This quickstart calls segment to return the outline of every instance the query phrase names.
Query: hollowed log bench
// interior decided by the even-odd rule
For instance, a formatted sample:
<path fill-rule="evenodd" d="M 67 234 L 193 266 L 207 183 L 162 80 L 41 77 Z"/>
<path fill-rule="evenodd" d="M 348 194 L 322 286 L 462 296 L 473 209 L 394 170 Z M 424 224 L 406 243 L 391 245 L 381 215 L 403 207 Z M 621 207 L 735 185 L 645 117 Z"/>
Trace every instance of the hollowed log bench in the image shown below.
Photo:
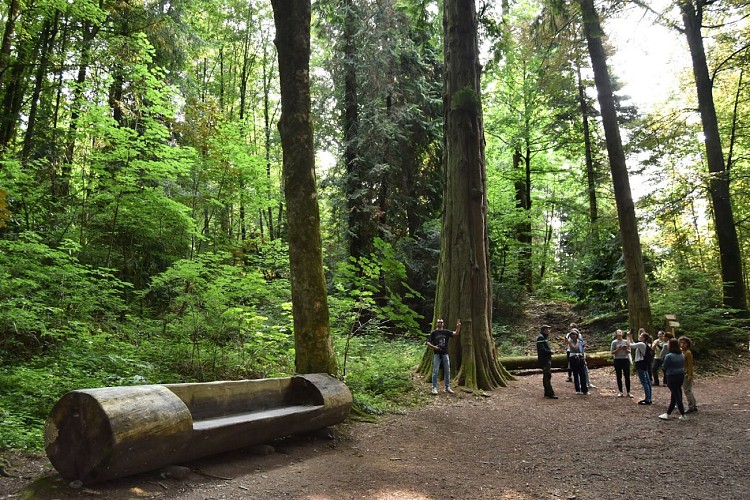
<path fill-rule="evenodd" d="M 67 479 L 91 483 L 151 470 L 211 455 L 267 442 L 276 438 L 320 429 L 343 421 L 351 410 L 352 398 L 349 389 L 337 379 L 325 374 L 310 374 L 285 378 L 100 388 L 71 391 L 63 396 L 52 409 L 45 426 L 45 450 L 53 466 Z"/>

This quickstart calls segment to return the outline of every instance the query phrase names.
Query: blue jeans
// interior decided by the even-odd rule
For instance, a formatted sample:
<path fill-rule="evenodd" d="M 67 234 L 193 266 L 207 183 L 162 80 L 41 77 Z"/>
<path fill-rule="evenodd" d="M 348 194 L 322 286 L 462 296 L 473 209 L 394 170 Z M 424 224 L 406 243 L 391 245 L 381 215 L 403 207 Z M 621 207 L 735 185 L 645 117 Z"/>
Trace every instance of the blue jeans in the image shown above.
<path fill-rule="evenodd" d="M 433 388 L 437 388 L 438 372 L 442 363 L 443 368 L 445 385 L 446 389 L 450 387 L 450 360 L 448 354 L 440 354 L 434 353 L 433 358 L 432 385 Z"/>
<path fill-rule="evenodd" d="M 647 369 L 637 369 L 637 374 L 642 385 L 644 390 L 645 396 L 645 401 L 652 402 L 652 388 L 650 379 L 649 374 Z"/>

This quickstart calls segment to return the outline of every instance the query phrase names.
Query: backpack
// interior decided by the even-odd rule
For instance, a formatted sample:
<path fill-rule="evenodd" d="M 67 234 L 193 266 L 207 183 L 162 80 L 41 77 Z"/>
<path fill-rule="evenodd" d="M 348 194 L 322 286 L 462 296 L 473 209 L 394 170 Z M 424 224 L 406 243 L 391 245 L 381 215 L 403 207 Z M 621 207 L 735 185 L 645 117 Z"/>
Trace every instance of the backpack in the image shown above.
<path fill-rule="evenodd" d="M 649 346 L 647 342 L 646 346 L 646 350 L 644 356 L 642 360 L 636 362 L 636 367 L 642 370 L 648 370 L 648 368 L 653 363 L 654 353 L 650 345 Z"/>
<path fill-rule="evenodd" d="M 648 364 L 649 367 L 653 362 L 654 356 L 654 352 L 651 346 L 647 344 L 646 347 L 646 351 L 644 357 L 644 359 Z"/>

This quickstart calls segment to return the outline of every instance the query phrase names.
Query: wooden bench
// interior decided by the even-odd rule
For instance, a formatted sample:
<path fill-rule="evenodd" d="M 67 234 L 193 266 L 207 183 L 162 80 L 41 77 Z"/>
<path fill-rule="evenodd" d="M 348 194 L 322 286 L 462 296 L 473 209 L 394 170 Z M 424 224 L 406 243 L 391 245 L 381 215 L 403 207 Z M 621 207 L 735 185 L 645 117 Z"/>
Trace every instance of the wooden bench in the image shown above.
<path fill-rule="evenodd" d="M 348 388 L 336 378 L 323 374 L 311 374 L 285 378 L 102 388 L 71 391 L 62 397 L 52 409 L 45 426 L 45 448 L 50 461 L 63 477 L 88 483 L 111 479 L 270 441 L 276 438 L 319 429 L 343 421 L 351 409 L 352 399 Z"/>

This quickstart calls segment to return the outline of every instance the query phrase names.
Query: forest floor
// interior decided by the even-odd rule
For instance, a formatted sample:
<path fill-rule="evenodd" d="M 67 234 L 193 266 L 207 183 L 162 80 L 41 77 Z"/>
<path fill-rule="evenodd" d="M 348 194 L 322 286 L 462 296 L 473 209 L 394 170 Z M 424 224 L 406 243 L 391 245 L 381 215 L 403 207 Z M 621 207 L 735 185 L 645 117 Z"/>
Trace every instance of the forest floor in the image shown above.
<path fill-rule="evenodd" d="M 552 381 L 559 400 L 544 399 L 540 373 L 516 378 L 505 387 L 483 395 L 457 390 L 455 396 L 441 392 L 425 406 L 380 418 L 377 423 L 348 421 L 335 427 L 331 433 L 284 439 L 272 443 L 274 453 L 236 451 L 186 464 L 186 477 L 177 480 L 157 471 L 99 484 L 73 487 L 58 476 L 44 456 L 0 454 L 0 463 L 9 477 L 0 477 L 0 498 L 68 499 L 73 498 L 265 499 L 511 499 L 563 498 L 567 499 L 648 498 L 750 499 L 750 468 L 747 461 L 750 444 L 750 354 L 737 358 L 734 371 L 727 375 L 699 375 L 694 388 L 700 410 L 685 421 L 657 419 L 670 401 L 667 387 L 655 387 L 653 406 L 637 406 L 643 392 L 635 376 L 631 380 L 634 398 L 618 397 L 612 368 L 591 370 L 592 382 L 598 387 L 588 396 L 578 396 L 564 373 L 555 373 Z M 431 386 L 415 380 L 415 390 L 428 392 Z"/>

